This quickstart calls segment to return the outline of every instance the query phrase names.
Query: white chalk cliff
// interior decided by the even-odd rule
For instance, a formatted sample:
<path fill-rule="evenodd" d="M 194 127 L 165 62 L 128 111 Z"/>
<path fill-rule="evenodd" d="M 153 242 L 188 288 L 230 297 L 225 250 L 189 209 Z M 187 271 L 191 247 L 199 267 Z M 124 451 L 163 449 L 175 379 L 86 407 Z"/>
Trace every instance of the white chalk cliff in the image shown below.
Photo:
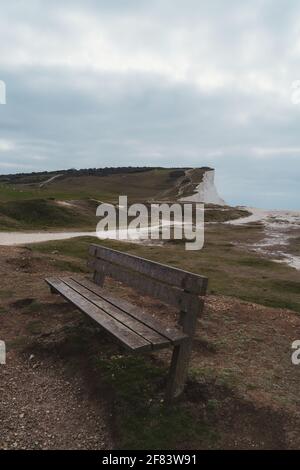
<path fill-rule="evenodd" d="M 180 201 L 187 201 L 207 203 L 221 205 L 226 205 L 225 201 L 219 196 L 217 189 L 215 185 L 215 170 L 209 170 L 204 173 L 203 180 L 195 189 L 194 194 L 181 198 Z"/>

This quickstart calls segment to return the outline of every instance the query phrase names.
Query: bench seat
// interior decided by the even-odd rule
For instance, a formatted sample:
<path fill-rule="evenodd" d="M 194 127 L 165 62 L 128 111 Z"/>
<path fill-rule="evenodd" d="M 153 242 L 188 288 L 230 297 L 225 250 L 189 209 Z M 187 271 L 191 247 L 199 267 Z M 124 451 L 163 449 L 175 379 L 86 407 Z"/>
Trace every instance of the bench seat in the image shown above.
<path fill-rule="evenodd" d="M 107 290 L 92 282 L 85 278 L 71 277 L 66 277 L 62 278 L 57 277 L 45 279 L 53 292 L 61 295 L 81 311 L 89 316 L 127 348 L 132 351 L 148 351 L 181 344 L 188 336 L 177 327 L 168 328 L 159 321 L 132 304 L 122 299 L 113 297 Z"/>

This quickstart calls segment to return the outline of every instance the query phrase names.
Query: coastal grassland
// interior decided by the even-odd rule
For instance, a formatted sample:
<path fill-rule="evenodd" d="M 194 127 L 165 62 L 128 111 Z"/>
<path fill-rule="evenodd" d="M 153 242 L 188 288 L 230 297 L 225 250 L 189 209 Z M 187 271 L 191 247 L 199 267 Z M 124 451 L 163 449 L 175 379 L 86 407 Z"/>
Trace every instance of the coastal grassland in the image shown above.
<path fill-rule="evenodd" d="M 139 202 L 150 204 L 150 202 L 164 200 L 168 194 L 172 194 L 174 202 L 178 195 L 180 178 L 174 177 L 174 170 L 162 168 L 138 173 L 129 173 L 111 174 L 106 176 L 84 175 L 79 176 L 69 175 L 56 179 L 40 188 L 41 176 L 32 177 L 32 182 L 25 184 L 21 178 L 21 183 L 0 182 L 0 231 L 59 230 L 64 229 L 69 230 L 94 231 L 97 221 L 95 216 L 96 208 L 101 202 L 118 204 L 120 195 L 127 195 L 129 204 Z M 237 208 L 207 205 L 205 216 L 208 222 L 221 222 L 249 215 L 248 211 Z"/>
<path fill-rule="evenodd" d="M 233 207 L 227 206 L 224 207 L 220 206 L 215 206 L 208 204 L 205 207 L 205 222 L 216 222 L 220 223 L 238 219 L 240 218 L 247 217 L 251 215 L 251 213 L 245 209 L 241 209 L 237 207 Z"/>
<path fill-rule="evenodd" d="M 45 199 L 54 198 L 58 200 L 77 200 L 89 198 L 100 201 L 117 202 L 118 197 L 123 194 L 136 201 L 142 201 L 154 197 L 174 184 L 174 180 L 170 176 L 170 169 L 155 169 L 146 172 L 138 173 L 119 174 L 104 176 L 74 176 L 59 178 L 41 188 L 36 184 L 12 184 L 4 183 L 0 184 L 0 202 L 15 201 L 21 201 L 31 199 Z"/>
<path fill-rule="evenodd" d="M 187 252 L 183 242 L 170 242 L 165 244 L 163 248 L 155 244 L 146 246 L 115 241 L 102 241 L 91 238 L 81 238 L 69 240 L 29 245 L 32 250 L 46 254 L 56 252 L 58 257 L 67 255 L 71 258 L 80 259 L 82 263 L 86 259 L 88 244 L 92 241 L 116 249 L 167 264 L 209 277 L 209 293 L 231 296 L 247 301 L 271 307 L 286 308 L 300 313 L 300 284 L 298 271 L 288 266 L 278 263 L 247 250 L 243 245 L 260 239 L 262 235 L 262 228 L 258 225 L 247 227 L 216 224 L 207 228 L 204 250 Z"/>
<path fill-rule="evenodd" d="M 100 202 L 92 198 L 80 199 L 72 199 L 66 200 L 54 198 L 29 199 L 19 200 L 12 200 L 4 202 L 0 202 L 0 231 L 19 231 L 42 230 L 69 230 L 94 231 L 98 221 L 96 214 L 96 209 Z M 209 222 L 223 222 L 235 219 L 249 215 L 248 211 L 232 207 L 212 207 L 209 205 L 205 207 L 205 220 Z M 150 204 L 148 201 L 146 204 L 150 212 Z"/>
<path fill-rule="evenodd" d="M 28 199 L 30 200 L 0 202 L 0 231 L 10 231 L 43 230 L 71 229 L 94 230 L 96 225 L 96 203 L 88 200 L 84 201 L 77 201 L 67 206 L 61 204 L 55 200 L 37 199 Z"/>

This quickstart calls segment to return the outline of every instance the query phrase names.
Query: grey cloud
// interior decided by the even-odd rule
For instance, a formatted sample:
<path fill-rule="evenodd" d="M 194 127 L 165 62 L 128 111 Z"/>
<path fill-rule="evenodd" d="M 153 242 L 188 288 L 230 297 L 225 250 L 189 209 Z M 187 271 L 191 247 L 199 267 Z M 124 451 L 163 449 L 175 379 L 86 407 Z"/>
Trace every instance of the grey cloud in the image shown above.
<path fill-rule="evenodd" d="M 299 134 L 300 106 L 291 105 L 289 98 L 291 81 L 297 78 L 298 53 L 296 20 L 300 5 L 296 2 L 256 0 L 246 4 L 236 1 L 187 2 L 163 0 L 150 2 L 138 1 L 83 1 L 49 2 L 34 0 L 14 1 L 3 7 L 0 23 L 12 32 L 8 38 L 0 36 L 6 54 L 0 78 L 7 83 L 8 104 L 0 107 L 0 139 L 14 143 L 10 150 L 0 150 L 0 173 L 75 167 L 120 165 L 215 166 L 221 194 L 232 204 L 248 204 L 258 206 L 299 208 L 300 144 Z M 70 49 L 75 58 L 83 52 L 76 49 L 84 39 L 76 29 L 82 24 L 66 18 L 75 10 L 90 15 L 103 26 L 114 51 L 118 53 L 121 68 L 100 63 L 95 67 L 75 61 L 68 64 L 66 55 Z M 197 82 L 196 75 L 201 79 L 202 72 L 216 70 L 216 78 L 220 72 L 220 85 L 209 87 Z M 178 70 L 183 60 L 187 60 L 185 78 L 173 79 L 178 53 Z M 142 62 L 135 68 L 131 57 L 135 57 Z M 122 69 L 122 56 L 130 65 Z M 40 35 L 41 43 L 34 43 Z M 208 43 L 200 43 L 206 37 Z"/>

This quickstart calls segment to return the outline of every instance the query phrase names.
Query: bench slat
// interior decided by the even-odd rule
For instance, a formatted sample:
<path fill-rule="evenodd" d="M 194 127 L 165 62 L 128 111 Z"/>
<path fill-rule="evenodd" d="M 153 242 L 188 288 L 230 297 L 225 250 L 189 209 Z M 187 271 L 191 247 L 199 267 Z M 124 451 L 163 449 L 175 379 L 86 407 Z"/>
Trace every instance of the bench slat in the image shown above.
<path fill-rule="evenodd" d="M 90 255 L 105 261 L 116 264 L 144 275 L 163 283 L 171 285 L 192 293 L 200 295 L 205 295 L 208 282 L 208 278 L 173 267 L 165 265 L 149 260 L 115 250 L 106 248 L 95 244 L 91 244 L 89 250 Z"/>
<path fill-rule="evenodd" d="M 76 282 L 81 285 L 85 287 L 99 296 L 104 299 L 111 304 L 117 307 L 142 323 L 146 325 L 171 341 L 175 345 L 180 343 L 187 338 L 187 335 L 175 327 L 167 327 L 159 321 L 155 319 L 147 313 L 143 312 L 141 309 L 136 307 L 125 300 L 118 298 L 113 297 L 103 288 L 99 286 L 85 278 L 76 278 Z"/>
<path fill-rule="evenodd" d="M 85 298 L 102 309 L 113 318 L 120 322 L 151 343 L 154 350 L 171 344 L 171 341 L 148 326 L 147 326 L 130 315 L 131 307 L 127 312 L 122 310 L 109 302 L 103 297 L 100 296 L 81 284 L 77 279 L 67 278 L 63 278 L 64 283 L 73 289 Z"/>
<path fill-rule="evenodd" d="M 146 295 L 156 298 L 167 304 L 171 305 L 180 310 L 185 311 L 190 308 L 191 301 L 198 302 L 198 297 L 194 294 L 186 293 L 179 289 L 170 285 L 161 283 L 152 278 L 148 278 L 136 272 L 126 269 L 119 265 L 112 264 L 103 260 L 95 259 L 88 262 L 88 267 L 124 283 Z"/>
<path fill-rule="evenodd" d="M 63 280 L 56 278 L 49 278 L 45 280 L 53 289 L 74 305 L 80 310 L 88 315 L 93 319 L 107 331 L 115 337 L 126 347 L 131 350 L 137 351 L 146 350 L 151 350 L 151 343 L 135 333 L 123 324 L 113 318 L 104 311 L 85 298 L 63 282 Z"/>

